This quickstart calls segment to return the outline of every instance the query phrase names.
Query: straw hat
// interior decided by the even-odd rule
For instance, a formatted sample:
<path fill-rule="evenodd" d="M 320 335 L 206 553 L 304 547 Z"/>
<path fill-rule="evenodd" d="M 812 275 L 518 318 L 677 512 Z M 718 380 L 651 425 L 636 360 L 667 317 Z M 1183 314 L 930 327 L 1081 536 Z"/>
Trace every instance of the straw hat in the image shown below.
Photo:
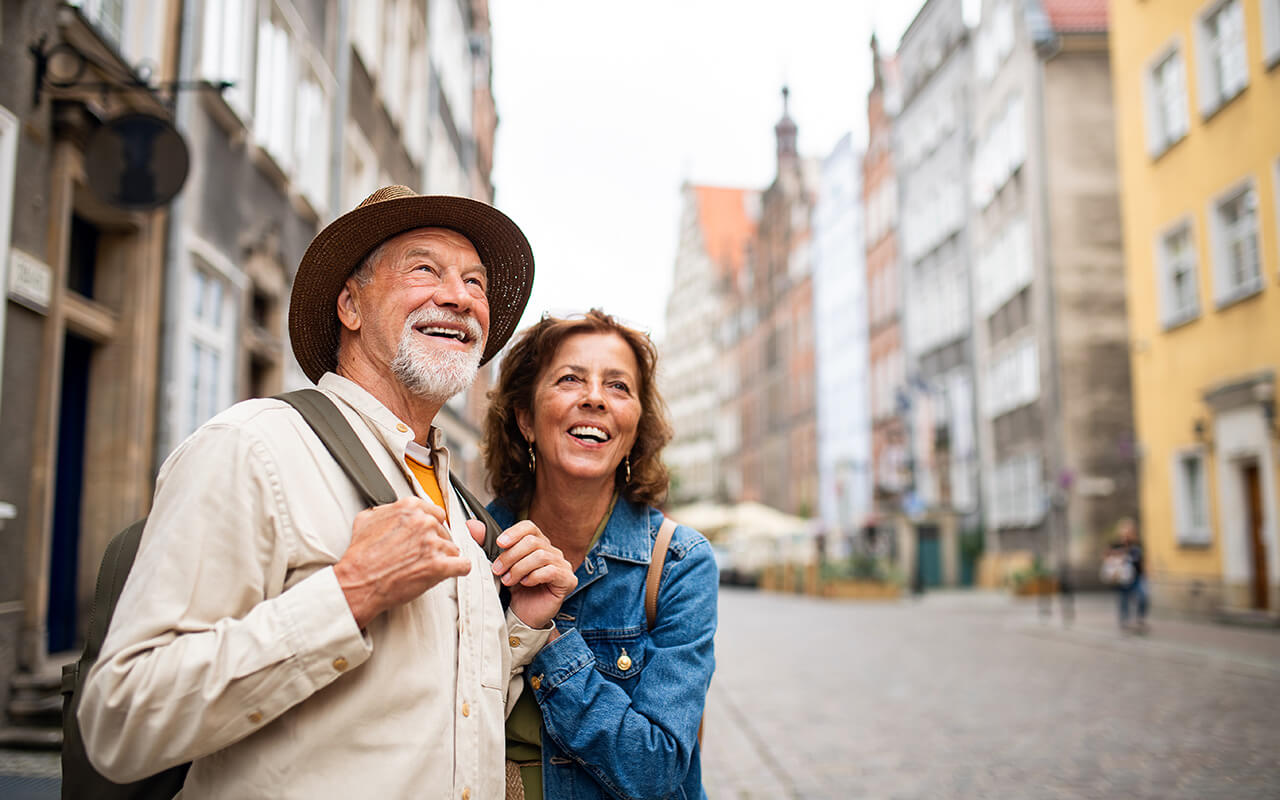
<path fill-rule="evenodd" d="M 378 189 L 353 210 L 330 223 L 313 239 L 300 263 L 293 284 L 289 314 L 289 332 L 295 357 L 306 375 L 315 382 L 327 371 L 336 370 L 340 327 L 335 302 L 348 278 L 367 254 L 384 241 L 406 231 L 426 227 L 440 227 L 457 231 L 471 242 L 487 269 L 490 324 L 481 364 L 488 362 L 505 345 L 518 323 L 530 295 L 534 271 L 533 253 L 525 236 L 510 218 L 488 204 L 460 196 L 420 195 L 401 185 Z"/>

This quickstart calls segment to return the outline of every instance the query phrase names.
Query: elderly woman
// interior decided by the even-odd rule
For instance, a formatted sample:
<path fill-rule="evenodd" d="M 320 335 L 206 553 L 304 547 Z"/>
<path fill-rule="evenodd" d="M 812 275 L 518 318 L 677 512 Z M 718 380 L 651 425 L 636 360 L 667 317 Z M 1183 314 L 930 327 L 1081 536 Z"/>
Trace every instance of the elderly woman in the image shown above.
<path fill-rule="evenodd" d="M 646 335 L 621 324 L 599 310 L 565 319 L 546 317 L 523 334 L 504 358 L 485 426 L 484 455 L 496 500 L 489 509 L 504 529 L 527 517 L 540 529 L 574 566 L 579 583 L 555 618 L 556 633 L 526 669 L 525 691 L 508 719 L 508 797 L 547 798 L 702 798 L 698 735 L 705 698 L 714 667 L 713 638 L 716 626 L 717 570 L 708 540 L 690 528 L 677 525 L 663 553 L 654 548 L 665 517 L 654 506 L 666 496 L 669 476 L 659 456 L 671 435 L 655 383 L 656 350 Z M 664 558 L 652 625 L 646 620 L 646 574 L 652 557 Z M 522 557 L 518 547 L 498 560 Z M 504 576 L 505 583 L 523 578 L 517 574 Z"/>

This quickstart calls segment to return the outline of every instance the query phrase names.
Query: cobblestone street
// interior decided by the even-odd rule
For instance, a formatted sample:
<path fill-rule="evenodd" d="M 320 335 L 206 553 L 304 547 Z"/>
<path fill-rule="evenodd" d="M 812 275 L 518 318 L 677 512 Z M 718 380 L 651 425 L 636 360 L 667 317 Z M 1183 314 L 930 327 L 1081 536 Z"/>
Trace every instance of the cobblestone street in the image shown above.
<path fill-rule="evenodd" d="M 717 664 L 705 726 L 704 780 L 711 800 L 746 798 L 1052 798 L 1251 799 L 1280 797 L 1280 637 L 1278 633 L 1156 619 L 1147 637 L 1122 636 L 1116 628 L 1109 596 L 1079 598 L 1073 624 L 1066 629 L 1057 609 L 1044 618 L 1037 603 L 989 594 L 942 594 L 890 604 L 846 603 L 727 589 L 721 596 Z"/>
<path fill-rule="evenodd" d="M 822 601 L 796 596 L 725 590 L 721 596 L 716 672 L 706 717 L 704 779 L 711 800 L 754 798 L 1048 799 L 1253 800 L 1280 797 L 1280 633 L 1156 619 L 1146 637 L 1123 636 L 1116 630 L 1108 597 L 1079 598 L 1072 626 L 1065 628 L 1058 610 L 1044 617 L 1038 604 L 994 594 L 940 594 L 889 604 Z M 57 754 L 0 750 L 0 797 L 57 797 Z"/>

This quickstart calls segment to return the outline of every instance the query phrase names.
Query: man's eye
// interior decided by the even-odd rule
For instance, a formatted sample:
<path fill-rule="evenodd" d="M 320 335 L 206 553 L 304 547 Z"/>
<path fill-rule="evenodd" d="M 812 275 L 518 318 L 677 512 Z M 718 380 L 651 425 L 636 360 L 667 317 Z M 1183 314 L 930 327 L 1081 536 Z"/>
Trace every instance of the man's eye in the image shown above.
<path fill-rule="evenodd" d="M 483 289 L 484 287 L 484 281 L 478 277 L 476 278 L 469 278 L 466 282 L 473 285 L 477 286 Z"/>

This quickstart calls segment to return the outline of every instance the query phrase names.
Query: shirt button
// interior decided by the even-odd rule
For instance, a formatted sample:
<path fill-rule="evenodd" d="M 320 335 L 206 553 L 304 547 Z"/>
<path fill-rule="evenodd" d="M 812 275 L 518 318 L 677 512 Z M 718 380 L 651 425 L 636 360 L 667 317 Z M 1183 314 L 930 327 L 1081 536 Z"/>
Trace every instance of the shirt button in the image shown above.
<path fill-rule="evenodd" d="M 521 646 L 521 641 L 518 637 L 512 636 L 509 639 L 509 646 L 513 648 Z"/>
<path fill-rule="evenodd" d="M 397 423 L 396 427 L 397 431 L 403 433 L 407 433 L 409 430 L 408 426 L 403 423 Z"/>
<path fill-rule="evenodd" d="M 461 708 L 461 712 L 464 717 L 469 717 L 470 708 L 468 703 L 464 702 Z"/>
<path fill-rule="evenodd" d="M 543 676 L 541 675 L 536 675 L 530 678 L 530 685 L 535 691 L 541 688 Z"/>
<path fill-rule="evenodd" d="M 255 711 L 248 715 L 248 721 L 255 725 L 261 722 L 264 716 L 259 712 Z"/>
<path fill-rule="evenodd" d="M 348 666 L 348 661 L 343 657 L 338 657 L 332 661 L 332 666 L 337 672 L 342 672 L 346 670 Z"/>

